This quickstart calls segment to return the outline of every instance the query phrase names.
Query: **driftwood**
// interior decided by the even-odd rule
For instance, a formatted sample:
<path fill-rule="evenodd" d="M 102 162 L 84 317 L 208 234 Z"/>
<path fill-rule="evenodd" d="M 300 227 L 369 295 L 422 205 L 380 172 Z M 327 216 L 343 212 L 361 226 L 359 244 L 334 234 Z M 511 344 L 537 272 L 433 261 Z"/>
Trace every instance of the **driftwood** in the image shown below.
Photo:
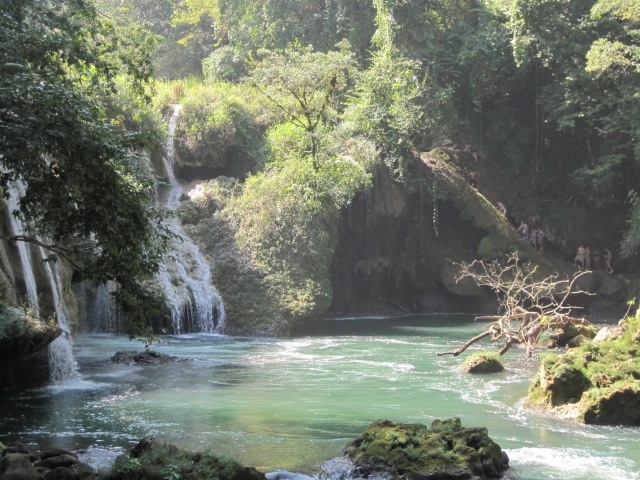
<path fill-rule="evenodd" d="M 496 293 L 499 303 L 499 315 L 479 316 L 475 320 L 484 320 L 489 322 L 485 327 L 485 331 L 475 336 L 455 350 L 437 353 L 438 356 L 447 355 L 458 356 L 475 343 L 489 336 L 493 342 L 505 341 L 498 353 L 502 355 L 515 345 L 524 345 L 527 359 L 531 356 L 541 336 L 545 331 L 564 328 L 569 325 L 590 325 L 585 319 L 568 315 L 575 308 L 568 305 L 567 300 L 570 294 L 579 293 L 589 294 L 575 288 L 575 282 L 584 272 L 578 273 L 569 278 L 562 278 L 556 273 L 542 277 L 534 266 L 529 263 L 522 264 L 515 253 L 507 256 L 505 261 L 494 261 L 488 264 L 478 260 L 469 264 L 465 263 L 459 264 L 460 272 L 457 281 L 470 276 L 478 285 L 490 288 Z"/>

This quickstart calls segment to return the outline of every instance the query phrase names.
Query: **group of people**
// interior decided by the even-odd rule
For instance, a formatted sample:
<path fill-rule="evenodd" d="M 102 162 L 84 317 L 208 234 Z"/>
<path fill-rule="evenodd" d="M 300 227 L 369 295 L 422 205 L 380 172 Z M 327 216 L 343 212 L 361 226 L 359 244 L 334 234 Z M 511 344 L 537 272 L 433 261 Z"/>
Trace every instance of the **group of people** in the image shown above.
<path fill-rule="evenodd" d="M 603 270 L 609 273 L 614 273 L 611 265 L 612 253 L 610 249 L 606 247 L 603 247 L 602 251 L 596 247 L 592 252 L 589 245 L 582 244 L 578 247 L 574 262 L 578 267 L 579 270 L 590 270 L 592 269 Z"/>
<path fill-rule="evenodd" d="M 542 254 L 544 247 L 544 240 L 545 236 L 543 228 L 537 228 L 535 227 L 530 231 L 528 226 L 522 219 L 517 230 L 521 237 L 524 241 L 529 243 L 534 249 Z"/>

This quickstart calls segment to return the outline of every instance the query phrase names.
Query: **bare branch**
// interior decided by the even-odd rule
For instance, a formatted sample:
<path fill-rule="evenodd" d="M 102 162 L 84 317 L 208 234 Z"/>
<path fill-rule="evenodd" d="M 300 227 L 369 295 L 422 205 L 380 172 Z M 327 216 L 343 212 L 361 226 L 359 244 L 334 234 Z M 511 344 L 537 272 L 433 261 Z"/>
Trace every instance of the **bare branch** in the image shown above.
<path fill-rule="evenodd" d="M 447 352 L 437 352 L 437 356 L 451 355 L 456 356 L 460 355 L 462 353 L 470 346 L 481 339 L 493 334 L 491 331 L 486 331 L 474 337 L 468 341 L 462 346 L 456 350 Z"/>
<path fill-rule="evenodd" d="M 543 333 L 549 330 L 563 328 L 570 324 L 575 325 L 589 325 L 585 319 L 569 316 L 576 307 L 568 304 L 569 295 L 578 293 L 591 295 L 591 293 L 576 289 L 576 281 L 586 272 L 579 272 L 571 277 L 562 278 L 558 272 L 544 275 L 532 262 L 522 263 L 515 252 L 502 259 L 488 263 L 478 260 L 468 263 L 455 264 L 461 268 L 456 281 L 469 277 L 479 286 L 486 287 L 493 291 L 498 299 L 499 306 L 497 315 L 488 315 L 476 317 L 476 319 L 490 321 L 485 332 L 474 337 L 456 350 L 441 353 L 437 355 L 451 354 L 456 356 L 463 352 L 470 346 L 483 338 L 490 336 L 493 342 L 506 337 L 506 342 L 499 352 L 500 356 L 515 345 L 524 345 L 528 359 L 536 347 Z"/>

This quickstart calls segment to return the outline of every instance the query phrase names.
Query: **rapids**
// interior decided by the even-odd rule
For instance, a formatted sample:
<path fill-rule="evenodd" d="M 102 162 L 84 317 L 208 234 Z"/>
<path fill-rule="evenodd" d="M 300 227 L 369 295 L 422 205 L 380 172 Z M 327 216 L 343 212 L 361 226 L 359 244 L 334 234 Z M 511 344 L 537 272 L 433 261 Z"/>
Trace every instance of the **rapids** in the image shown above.
<path fill-rule="evenodd" d="M 0 393 L 2 407 L 0 441 L 23 440 L 26 444 L 81 449 L 89 462 L 99 467 L 107 466 L 115 455 L 133 446 L 144 435 L 155 435 L 194 450 L 208 450 L 233 457 L 266 472 L 286 470 L 315 476 L 324 462 L 340 455 L 341 448 L 375 419 L 428 423 L 437 418 L 460 417 L 464 426 L 487 426 L 490 436 L 509 454 L 511 467 L 504 479 L 527 480 L 640 479 L 640 429 L 586 426 L 542 415 L 522 407 L 537 361 L 524 362 L 522 352 L 513 349 L 504 356 L 505 372 L 482 376 L 466 375 L 460 369 L 463 357 L 437 356 L 435 352 L 451 349 L 481 330 L 482 326 L 465 316 L 441 315 L 385 318 L 330 319 L 299 330 L 291 339 L 243 338 L 206 334 L 167 336 L 151 349 L 180 357 L 180 361 L 163 365 L 143 366 L 112 364 L 107 359 L 117 351 L 143 348 L 123 337 L 100 334 L 81 334 L 74 340 L 74 354 L 82 375 L 81 379 L 36 390 Z"/>

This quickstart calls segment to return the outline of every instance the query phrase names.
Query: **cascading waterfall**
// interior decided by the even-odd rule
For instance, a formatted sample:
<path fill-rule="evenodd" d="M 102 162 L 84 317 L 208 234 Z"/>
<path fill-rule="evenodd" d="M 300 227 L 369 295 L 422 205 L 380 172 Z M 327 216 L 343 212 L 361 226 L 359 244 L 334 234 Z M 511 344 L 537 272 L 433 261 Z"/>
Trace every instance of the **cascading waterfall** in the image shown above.
<path fill-rule="evenodd" d="M 51 379 L 55 382 L 65 382 L 79 378 L 78 366 L 73 355 L 71 339 L 68 324 L 68 313 L 62 298 L 61 287 L 62 283 L 58 263 L 52 264 L 45 260 L 47 255 L 42 247 L 37 248 L 53 301 L 57 324 L 63 333 L 49 345 L 49 363 Z M 37 284 L 35 279 L 33 258 L 31 249 L 27 243 L 22 241 L 16 242 L 19 253 L 28 304 L 35 316 L 40 317 L 40 309 Z M 27 230 L 21 219 L 12 214 L 19 208 L 19 200 L 25 193 L 24 186 L 20 181 L 16 181 L 8 199 L 9 221 L 13 236 L 21 236 L 26 235 Z"/>
<path fill-rule="evenodd" d="M 183 230 L 178 219 L 170 218 L 167 223 L 178 238 L 173 241 L 171 253 L 167 255 L 158 275 L 158 280 L 163 289 L 171 308 L 171 321 L 173 332 L 177 334 L 194 332 L 213 333 L 222 331 L 226 314 L 223 301 L 217 289 L 212 285 L 210 267 L 198 248 Z M 173 171 L 173 164 L 175 157 L 175 147 L 174 136 L 181 105 L 175 105 L 170 119 L 166 155 L 163 159 L 167 177 L 166 195 L 164 203 L 167 210 L 174 211 L 179 205 L 180 199 L 184 192 Z"/>
<path fill-rule="evenodd" d="M 19 241 L 15 242 L 18 249 L 20 261 L 22 266 L 22 276 L 25 282 L 26 300 L 28 304 L 28 308 L 32 309 L 35 316 L 40 316 L 36 281 L 35 280 L 32 255 L 29 246 L 26 242 Z M 24 236 L 26 233 L 26 229 L 21 219 L 13 215 L 14 211 L 18 210 L 19 206 L 19 199 L 22 190 L 21 185 L 17 185 L 10 194 L 7 207 L 8 211 L 9 227 L 13 236 Z"/>
<path fill-rule="evenodd" d="M 49 286 L 53 295 L 56 316 L 58 327 L 64 332 L 60 336 L 49 345 L 49 360 L 51 379 L 55 382 L 64 382 L 79 379 L 80 377 L 78 366 L 73 355 L 73 347 L 69 330 L 68 321 L 68 312 L 62 297 L 61 287 L 62 283 L 59 264 L 45 261 L 46 255 L 45 249 L 39 248 L 43 259 L 43 263 L 47 276 Z"/>

